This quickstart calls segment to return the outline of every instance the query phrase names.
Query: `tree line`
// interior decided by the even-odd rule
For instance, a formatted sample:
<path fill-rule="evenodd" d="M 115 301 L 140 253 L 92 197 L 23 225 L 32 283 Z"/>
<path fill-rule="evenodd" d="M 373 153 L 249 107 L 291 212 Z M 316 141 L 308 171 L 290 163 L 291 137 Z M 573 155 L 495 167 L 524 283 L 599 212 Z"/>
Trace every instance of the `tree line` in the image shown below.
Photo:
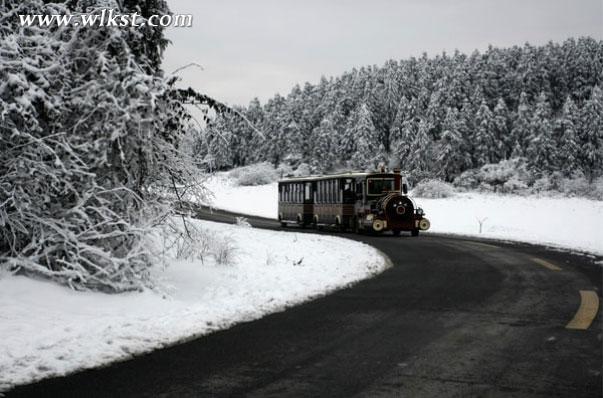
<path fill-rule="evenodd" d="M 524 158 L 535 176 L 556 172 L 567 176 L 582 175 L 591 180 L 601 175 L 603 164 L 602 146 L 603 136 L 603 41 L 586 37 L 538 46 L 528 44 L 506 48 L 489 47 L 485 52 L 475 51 L 469 55 L 458 52 L 388 61 L 382 66 L 369 66 L 351 70 L 337 77 L 322 78 L 318 84 L 295 85 L 287 96 L 277 94 L 263 105 L 256 99 L 238 110 L 265 134 L 263 138 L 240 118 L 220 117 L 213 121 L 205 136 L 195 144 L 195 155 L 209 167 L 223 169 L 264 161 L 294 165 L 307 162 L 315 173 L 346 169 L 360 170 L 371 169 L 380 164 L 399 166 L 418 177 L 437 177 L 450 181 L 466 170 L 513 158 Z"/>

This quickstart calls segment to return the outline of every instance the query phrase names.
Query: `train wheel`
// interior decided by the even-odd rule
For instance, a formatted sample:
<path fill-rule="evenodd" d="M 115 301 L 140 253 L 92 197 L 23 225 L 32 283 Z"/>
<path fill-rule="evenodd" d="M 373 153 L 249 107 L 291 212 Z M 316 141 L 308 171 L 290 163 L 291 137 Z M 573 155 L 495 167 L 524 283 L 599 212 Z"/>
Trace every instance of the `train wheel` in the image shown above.
<path fill-rule="evenodd" d="M 392 230 L 393 235 L 396 236 L 400 236 L 401 232 L 401 230 L 397 229 L 393 229 L 395 230 Z"/>
<path fill-rule="evenodd" d="M 419 230 L 417 229 L 413 229 L 411 232 L 411 236 L 416 237 L 419 235 Z"/>

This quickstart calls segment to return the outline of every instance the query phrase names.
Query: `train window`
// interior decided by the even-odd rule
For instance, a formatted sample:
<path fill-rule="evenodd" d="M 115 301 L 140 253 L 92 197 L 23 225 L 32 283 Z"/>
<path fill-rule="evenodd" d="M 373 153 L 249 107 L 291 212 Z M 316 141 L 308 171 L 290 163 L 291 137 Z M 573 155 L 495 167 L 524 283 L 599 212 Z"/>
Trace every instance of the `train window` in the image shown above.
<path fill-rule="evenodd" d="M 369 195 L 380 195 L 386 192 L 395 191 L 395 182 L 393 178 L 368 178 L 367 181 L 368 190 L 367 193 Z"/>
<path fill-rule="evenodd" d="M 333 180 L 331 181 L 332 189 L 332 202 L 335 203 L 338 201 L 338 182 L 337 180 Z"/>
<path fill-rule="evenodd" d="M 338 181 L 337 180 L 333 180 L 331 181 L 332 189 L 332 199 L 333 203 L 336 203 L 338 200 L 338 189 L 337 185 Z"/>
<path fill-rule="evenodd" d="M 342 180 L 343 187 L 342 198 L 342 202 L 348 204 L 352 203 L 356 200 L 355 193 L 354 194 L 355 190 L 356 187 L 354 183 L 354 180 L 350 179 L 345 179 L 347 180 Z"/>
<path fill-rule="evenodd" d="M 326 202 L 325 189 L 325 181 L 321 181 L 321 190 L 320 188 L 321 203 L 325 203 Z"/>
<path fill-rule="evenodd" d="M 326 203 L 326 180 L 325 182 L 324 180 L 320 182 L 320 193 L 321 203 Z"/>
<path fill-rule="evenodd" d="M 331 203 L 334 203 L 336 200 L 336 196 L 335 181 L 331 180 L 330 183 L 330 193 Z"/>
<path fill-rule="evenodd" d="M 307 201 L 311 199 L 311 184 L 310 182 L 306 182 L 305 185 L 305 195 L 304 199 Z"/>

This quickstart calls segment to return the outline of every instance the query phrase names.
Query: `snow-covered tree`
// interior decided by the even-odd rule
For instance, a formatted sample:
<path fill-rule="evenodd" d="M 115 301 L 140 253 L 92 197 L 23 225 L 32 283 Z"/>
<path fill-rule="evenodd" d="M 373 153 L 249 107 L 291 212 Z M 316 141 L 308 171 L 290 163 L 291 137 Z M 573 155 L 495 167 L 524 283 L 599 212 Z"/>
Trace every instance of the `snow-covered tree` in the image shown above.
<path fill-rule="evenodd" d="M 591 96 L 586 102 L 583 108 L 582 115 L 582 123 L 580 144 L 579 161 L 585 173 L 591 182 L 603 173 L 603 92 L 599 86 L 595 86 L 592 90 Z"/>
<path fill-rule="evenodd" d="M 526 152 L 526 156 L 531 165 L 532 169 L 549 172 L 555 170 L 556 166 L 556 146 L 553 137 L 553 127 L 550 121 L 550 115 L 551 111 L 547 99 L 546 95 L 543 91 L 539 96 L 530 123 L 529 143 Z"/>
<path fill-rule="evenodd" d="M 474 136 L 473 156 L 475 160 L 475 166 L 479 167 L 485 164 L 496 162 L 501 158 L 496 139 L 494 117 L 485 100 L 483 100 L 478 109 L 475 120 L 475 124 L 476 130 Z"/>
<path fill-rule="evenodd" d="M 437 156 L 437 163 L 438 174 L 442 176 L 445 180 L 450 181 L 462 171 L 467 169 L 471 164 L 471 157 L 464 139 L 466 133 L 464 124 L 459 112 L 456 108 L 448 108 L 446 116 L 443 125 L 443 131 L 441 139 L 438 143 Z"/>
<path fill-rule="evenodd" d="M 511 132 L 512 139 L 510 141 L 512 143 L 512 157 L 521 157 L 525 155 L 526 149 L 529 142 L 531 111 L 526 93 L 522 92 L 520 96 L 517 112 Z"/>
<path fill-rule="evenodd" d="M 569 177 L 580 167 L 578 162 L 579 156 L 578 133 L 577 129 L 580 123 L 578 109 L 573 100 L 568 96 L 564 105 L 562 115 L 559 121 L 561 131 L 561 135 L 559 145 L 558 156 L 560 171 Z"/>
<path fill-rule="evenodd" d="M 334 137 L 334 126 L 330 117 L 323 119 L 318 127 L 314 129 L 312 136 L 313 152 L 313 161 L 311 165 L 316 172 L 322 173 L 328 170 L 332 167 L 335 160 L 335 146 L 332 140 Z"/>
<path fill-rule="evenodd" d="M 509 112 L 504 100 L 499 98 L 493 112 L 494 121 L 493 119 L 495 134 L 495 144 L 497 145 L 501 159 L 507 159 L 510 155 L 513 149 L 512 137 L 509 126 Z"/>
<path fill-rule="evenodd" d="M 376 131 L 372 121 L 372 116 L 366 104 L 362 104 L 359 108 L 356 123 L 352 128 L 351 132 L 355 142 L 355 150 L 351 160 L 353 166 L 361 170 L 374 169 L 376 165 L 375 159 L 377 154 L 378 148 L 376 137 Z"/>
<path fill-rule="evenodd" d="M 179 198 L 186 193 L 175 188 L 187 184 L 187 194 L 202 193 L 195 181 L 194 163 L 181 148 L 184 135 L 190 132 L 189 115 L 181 102 L 187 93 L 173 88 L 174 79 L 166 79 L 159 68 L 162 51 L 166 43 L 161 28 L 105 27 L 94 29 L 73 26 L 19 27 L 17 14 L 69 14 L 76 11 L 99 13 L 101 7 L 111 6 L 123 13 L 138 12 L 143 15 L 168 12 L 165 2 L 150 0 L 146 2 L 94 0 L 54 3 L 38 0 L 0 2 L 0 166 L 0 266 L 15 271 L 50 276 L 75 288 L 95 288 L 116 291 L 139 288 L 148 282 L 148 266 L 154 262 L 145 244 L 149 226 L 164 214 L 161 195 L 168 192 Z"/>
<path fill-rule="evenodd" d="M 430 171 L 431 161 L 430 155 L 432 154 L 431 148 L 431 141 L 429 135 L 429 124 L 424 120 L 420 120 L 418 126 L 417 133 L 411 145 L 410 154 L 408 161 L 409 162 L 404 164 L 405 168 L 416 174 Z"/>
<path fill-rule="evenodd" d="M 215 170 L 226 169 L 232 167 L 233 163 L 233 155 L 232 146 L 234 137 L 223 117 L 218 117 L 207 129 L 205 133 L 208 140 L 207 162 L 210 169 Z"/>

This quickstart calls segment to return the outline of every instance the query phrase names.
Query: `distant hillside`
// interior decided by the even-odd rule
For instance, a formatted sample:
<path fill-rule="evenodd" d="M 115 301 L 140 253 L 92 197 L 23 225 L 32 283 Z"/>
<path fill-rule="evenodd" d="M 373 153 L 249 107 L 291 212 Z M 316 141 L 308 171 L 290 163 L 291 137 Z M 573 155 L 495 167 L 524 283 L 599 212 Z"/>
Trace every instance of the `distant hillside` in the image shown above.
<path fill-rule="evenodd" d="M 603 42 L 588 37 L 538 46 L 526 44 L 522 47 L 500 48 L 491 47 L 485 52 L 443 54 L 436 56 L 387 61 L 383 66 L 362 67 L 333 78 L 322 78 L 318 84 L 296 85 L 286 97 L 277 95 L 262 106 L 256 99 L 241 111 L 267 136 L 264 140 L 240 119 L 219 118 L 211 127 L 204 142 L 197 143 L 197 155 L 216 168 L 226 168 L 266 160 L 276 164 L 283 162 L 293 164 L 308 163 L 314 172 L 323 172 L 338 168 L 367 169 L 383 162 L 392 166 L 398 165 L 417 176 L 435 176 L 451 181 L 463 171 L 510 158 L 525 158 L 529 169 L 536 176 L 556 172 L 566 175 L 582 175 L 591 181 L 601 174 L 603 129 Z"/>

